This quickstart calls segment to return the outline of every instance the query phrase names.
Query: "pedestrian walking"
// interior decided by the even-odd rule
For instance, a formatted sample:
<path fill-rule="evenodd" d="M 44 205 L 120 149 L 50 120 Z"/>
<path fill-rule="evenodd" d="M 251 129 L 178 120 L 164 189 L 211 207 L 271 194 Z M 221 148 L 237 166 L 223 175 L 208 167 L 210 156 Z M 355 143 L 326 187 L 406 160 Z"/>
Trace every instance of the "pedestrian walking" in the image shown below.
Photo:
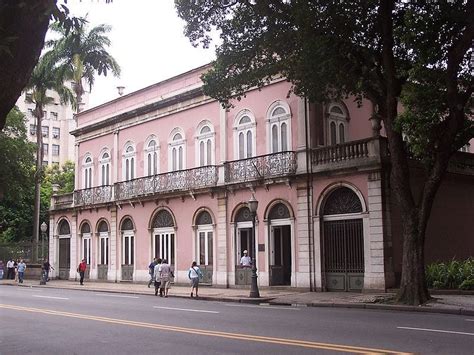
<path fill-rule="evenodd" d="M 203 275 L 200 269 L 197 265 L 196 261 L 193 261 L 191 266 L 188 272 L 188 278 L 190 279 L 191 283 L 191 298 L 193 298 L 193 292 L 195 289 L 195 295 L 197 299 L 198 297 L 198 288 L 200 279 L 202 279 Z"/>
<path fill-rule="evenodd" d="M 26 264 L 23 259 L 21 259 L 17 266 L 18 276 L 18 281 L 19 283 L 23 283 L 24 278 L 24 274 L 27 267 Z"/>
<path fill-rule="evenodd" d="M 151 285 L 155 280 L 154 274 L 155 276 L 154 270 L 156 265 L 158 264 L 157 259 L 158 258 L 154 258 L 154 259 L 149 265 L 149 271 L 150 279 L 148 283 L 148 287 L 149 289 Z"/>
<path fill-rule="evenodd" d="M 49 273 L 51 269 L 54 270 L 54 269 L 50 264 L 48 260 L 48 259 L 45 258 L 42 266 L 43 278 L 44 282 L 48 282 L 49 280 Z"/>
<path fill-rule="evenodd" d="M 2 280 L 4 275 L 4 268 L 5 268 L 4 264 L 2 260 L 0 260 L 0 280 Z"/>
<path fill-rule="evenodd" d="M 14 261 L 10 258 L 7 262 L 7 275 L 6 279 L 14 279 Z"/>
<path fill-rule="evenodd" d="M 87 268 L 86 259 L 84 258 L 78 266 L 77 271 L 79 272 L 80 276 L 80 285 L 83 285 L 86 268 Z"/>
<path fill-rule="evenodd" d="M 156 263 L 154 267 L 153 276 L 154 274 L 154 280 L 155 296 L 157 296 L 159 290 L 161 290 L 160 285 L 161 287 L 160 270 L 162 260 L 159 258 L 157 259 L 155 258 Z M 162 296 L 161 292 L 160 291 L 160 296 Z"/>
<path fill-rule="evenodd" d="M 170 286 L 171 278 L 174 277 L 173 273 L 169 264 L 168 264 L 166 259 L 163 259 L 159 269 L 160 281 L 161 281 L 160 290 L 160 297 L 165 297 L 167 299 Z"/>

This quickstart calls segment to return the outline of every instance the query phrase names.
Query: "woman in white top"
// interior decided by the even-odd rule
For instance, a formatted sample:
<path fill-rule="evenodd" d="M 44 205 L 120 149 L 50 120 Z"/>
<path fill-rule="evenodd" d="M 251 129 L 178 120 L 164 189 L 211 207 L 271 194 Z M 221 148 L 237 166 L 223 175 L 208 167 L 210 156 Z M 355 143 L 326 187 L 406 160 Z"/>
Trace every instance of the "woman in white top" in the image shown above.
<path fill-rule="evenodd" d="M 193 298 L 193 294 L 194 288 L 196 291 L 196 298 L 198 298 L 198 289 L 199 281 L 203 276 L 201 271 L 197 265 L 196 261 L 193 261 L 191 267 L 188 272 L 188 277 L 191 281 L 191 298 Z"/>

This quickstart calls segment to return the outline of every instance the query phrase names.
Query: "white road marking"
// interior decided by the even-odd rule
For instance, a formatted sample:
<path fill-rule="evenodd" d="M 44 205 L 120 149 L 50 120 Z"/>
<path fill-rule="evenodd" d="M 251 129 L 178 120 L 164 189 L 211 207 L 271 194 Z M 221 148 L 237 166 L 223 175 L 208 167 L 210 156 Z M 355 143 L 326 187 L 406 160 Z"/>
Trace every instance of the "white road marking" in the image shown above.
<path fill-rule="evenodd" d="M 119 295 L 103 294 L 98 293 L 94 295 L 98 296 L 109 297 L 126 298 L 130 298 L 137 299 L 140 297 L 136 296 Z"/>
<path fill-rule="evenodd" d="M 280 306 L 264 305 L 252 305 L 234 304 L 225 304 L 226 306 L 231 307 L 236 307 L 255 308 L 265 309 L 278 310 L 289 310 L 300 311 L 301 309 L 302 308 L 294 307 L 284 307 Z"/>
<path fill-rule="evenodd" d="M 43 298 L 56 299 L 69 300 L 69 298 L 61 297 L 50 296 L 36 295 L 32 295 L 32 297 Z"/>
<path fill-rule="evenodd" d="M 154 306 L 154 308 L 161 309 L 171 310 L 184 311 L 193 312 L 208 313 L 217 314 L 221 312 L 215 311 L 200 310 L 194 309 L 188 309 L 178 308 L 166 307 Z"/>
<path fill-rule="evenodd" d="M 474 319 L 466 319 L 466 321 L 469 321 L 474 322 Z"/>
<path fill-rule="evenodd" d="M 454 334 L 467 335 L 474 336 L 474 333 L 461 332 L 453 331 L 442 330 L 434 329 L 419 328 L 405 327 L 396 327 L 399 329 L 415 330 L 420 331 L 434 332 L 445 333 Z"/>

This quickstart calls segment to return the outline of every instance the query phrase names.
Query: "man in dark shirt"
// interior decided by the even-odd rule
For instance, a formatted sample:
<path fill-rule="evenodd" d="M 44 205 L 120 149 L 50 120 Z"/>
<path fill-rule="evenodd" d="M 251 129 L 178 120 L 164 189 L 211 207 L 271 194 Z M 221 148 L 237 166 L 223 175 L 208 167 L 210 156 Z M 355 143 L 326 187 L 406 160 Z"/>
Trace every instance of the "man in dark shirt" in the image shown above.
<path fill-rule="evenodd" d="M 54 269 L 50 264 L 48 260 L 49 259 L 44 259 L 43 268 L 42 266 L 43 277 L 43 281 L 45 282 L 49 281 L 49 273 L 50 269 Z"/>

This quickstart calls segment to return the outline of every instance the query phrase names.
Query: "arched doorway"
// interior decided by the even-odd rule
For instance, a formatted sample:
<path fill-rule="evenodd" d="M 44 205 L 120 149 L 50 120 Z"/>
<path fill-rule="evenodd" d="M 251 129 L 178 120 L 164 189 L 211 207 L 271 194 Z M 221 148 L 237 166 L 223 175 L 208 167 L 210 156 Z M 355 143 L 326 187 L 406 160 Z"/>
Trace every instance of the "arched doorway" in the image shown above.
<path fill-rule="evenodd" d="M 121 277 L 122 280 L 132 281 L 133 279 L 135 252 L 134 243 L 134 226 L 132 220 L 129 218 L 125 218 L 122 222 L 121 226 L 122 242 L 122 254 Z"/>
<path fill-rule="evenodd" d="M 108 225 L 106 221 L 102 220 L 98 226 L 98 233 L 99 237 L 98 250 L 99 255 L 98 256 L 98 280 L 108 280 L 109 258 L 109 230 Z"/>
<path fill-rule="evenodd" d="M 175 265 L 175 225 L 173 217 L 169 211 L 163 208 L 162 210 L 158 211 L 154 217 L 152 223 L 152 242 L 153 258 L 167 259 L 168 262 L 173 270 Z"/>
<path fill-rule="evenodd" d="M 290 212 L 286 205 L 280 202 L 272 207 L 268 215 L 269 227 L 270 227 L 269 250 L 270 253 L 269 258 L 270 286 L 285 285 L 291 285 L 292 268 L 291 227 Z"/>
<path fill-rule="evenodd" d="M 212 284 L 213 270 L 213 260 L 214 252 L 213 248 L 214 232 L 212 217 L 208 211 L 203 210 L 197 215 L 196 222 L 196 260 L 199 264 L 200 268 L 203 273 L 203 283 Z"/>
<path fill-rule="evenodd" d="M 71 233 L 70 226 L 67 220 L 64 219 L 60 221 L 58 228 L 59 248 L 59 279 L 69 279 L 70 273 L 70 245 Z"/>
<path fill-rule="evenodd" d="M 82 240 L 81 247 L 81 260 L 84 259 L 86 260 L 86 265 L 87 265 L 85 274 L 85 278 L 90 278 L 90 274 L 91 254 L 91 228 L 89 224 L 90 223 L 85 222 L 81 227 L 81 236 Z"/>
<path fill-rule="evenodd" d="M 361 201 L 355 192 L 348 187 L 342 186 L 332 191 L 326 199 L 322 207 L 323 225 L 322 232 L 323 268 L 325 275 L 325 288 L 329 291 L 359 291 L 363 288 L 364 280 L 364 245 L 362 212 L 363 212 Z"/>
<path fill-rule="evenodd" d="M 240 262 L 241 258 L 244 254 L 244 250 L 247 250 L 248 254 L 247 255 L 255 262 L 256 253 L 254 233 L 253 232 L 253 226 L 252 215 L 248 207 L 244 206 L 237 211 L 235 218 L 235 250 L 236 254 L 235 261 L 235 285 L 251 285 L 251 269 L 248 267 L 241 267 Z"/>

